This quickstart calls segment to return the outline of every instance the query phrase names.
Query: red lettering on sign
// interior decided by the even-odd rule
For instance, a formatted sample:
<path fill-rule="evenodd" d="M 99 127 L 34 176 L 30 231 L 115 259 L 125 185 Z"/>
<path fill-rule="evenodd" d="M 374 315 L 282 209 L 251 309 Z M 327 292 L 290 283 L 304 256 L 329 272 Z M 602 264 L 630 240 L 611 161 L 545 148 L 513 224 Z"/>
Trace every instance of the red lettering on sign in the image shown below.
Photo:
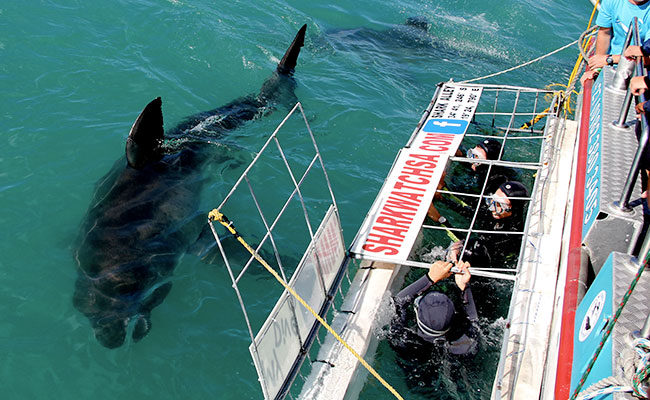
<path fill-rule="evenodd" d="M 366 243 L 372 243 L 383 244 L 385 245 L 398 247 L 402 244 L 402 239 L 373 233 L 371 232 L 368 236 Z"/>
<path fill-rule="evenodd" d="M 395 218 L 380 216 L 376 219 L 376 223 L 405 228 L 409 228 L 410 224 L 406 221 L 401 221 Z"/>
<path fill-rule="evenodd" d="M 372 230 L 376 231 L 396 237 L 403 239 L 404 237 L 404 233 L 406 233 L 408 229 L 400 229 L 388 227 L 376 227 Z"/>
<path fill-rule="evenodd" d="M 386 255 L 395 255 L 399 253 L 399 250 L 391 247 L 385 246 L 376 246 L 372 244 L 365 244 L 361 247 L 366 251 L 379 253 L 382 252 Z"/>
<path fill-rule="evenodd" d="M 416 179 L 411 180 L 409 175 L 399 175 L 398 179 L 406 183 L 414 184 L 419 185 L 426 185 L 430 183 L 430 180 L 424 177 L 420 177 Z"/>
<path fill-rule="evenodd" d="M 443 146 L 435 146 L 423 145 L 419 147 L 419 149 L 427 151 L 444 152 L 445 152 L 449 151 L 449 147 Z"/>
<path fill-rule="evenodd" d="M 410 200 L 418 202 L 420 201 L 423 194 L 421 193 L 413 193 L 396 191 L 391 193 L 394 195 L 403 199 Z"/>
<path fill-rule="evenodd" d="M 396 182 L 394 188 L 399 190 L 406 189 L 404 190 L 409 190 L 426 191 L 426 186 L 424 187 L 419 187 L 407 185 L 401 182 Z"/>

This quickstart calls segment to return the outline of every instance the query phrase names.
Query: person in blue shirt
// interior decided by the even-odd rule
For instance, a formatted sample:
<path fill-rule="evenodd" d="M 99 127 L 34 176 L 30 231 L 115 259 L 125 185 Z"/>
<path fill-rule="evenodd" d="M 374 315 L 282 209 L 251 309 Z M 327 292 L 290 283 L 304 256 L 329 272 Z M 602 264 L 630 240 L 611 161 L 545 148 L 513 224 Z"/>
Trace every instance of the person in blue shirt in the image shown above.
<path fill-rule="evenodd" d="M 650 0 L 603 0 L 600 4 L 600 9 L 596 20 L 596 24 L 599 28 L 596 39 L 596 46 L 594 55 L 589 58 L 588 63 L 590 69 L 584 73 L 581 79 L 582 84 L 586 79 L 594 79 L 598 75 L 599 69 L 606 65 L 613 65 L 618 63 L 623 50 L 623 46 L 629 26 L 635 16 L 638 18 L 638 24 L 641 40 L 644 41 L 649 38 L 648 33 L 650 29 Z"/>

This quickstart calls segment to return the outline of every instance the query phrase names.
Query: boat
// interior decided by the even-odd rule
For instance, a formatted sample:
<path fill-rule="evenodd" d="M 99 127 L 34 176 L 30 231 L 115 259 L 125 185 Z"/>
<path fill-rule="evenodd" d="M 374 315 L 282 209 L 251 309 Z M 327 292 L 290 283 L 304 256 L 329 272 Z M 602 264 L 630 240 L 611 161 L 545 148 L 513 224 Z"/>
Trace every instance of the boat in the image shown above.
<path fill-rule="evenodd" d="M 520 241 L 515 262 L 509 265 L 471 266 L 472 276 L 509 282 L 508 309 L 490 397 L 496 399 L 636 398 L 647 391 L 650 326 L 650 276 L 647 272 L 650 236 L 643 233 L 643 198 L 637 182 L 640 158 L 650 130 L 644 115 L 638 123 L 628 86 L 630 75 L 643 73 L 635 62 L 623 59 L 617 69 L 606 65 L 595 81 L 587 81 L 578 97 L 576 112 L 571 114 L 570 85 L 564 91 L 452 81 L 440 83 L 410 138 L 397 155 L 385 182 L 349 248 L 345 248 L 336 201 L 315 138 L 299 102 L 273 133 L 220 206 L 210 213 L 209 220 L 221 256 L 230 273 L 251 340 L 250 351 L 265 399 L 357 399 L 366 381 L 376 378 L 386 389 L 386 397 L 404 398 L 391 383 L 371 366 L 379 340 L 376 329 L 390 323 L 390 299 L 404 284 L 408 271 L 430 267 L 431 261 L 423 260 L 422 251 L 435 245 L 445 248 L 439 237 L 459 238 L 466 245 L 473 234 L 504 235 L 481 227 L 477 221 L 488 193 L 487 178 L 476 191 L 454 191 L 439 184 L 450 165 L 482 164 L 489 172 L 498 168 L 512 168 L 527 181 L 529 196 L 518 199 L 526 203 L 525 224 L 521 230 L 504 232 Z M 277 304 L 257 330 L 240 289 L 242 277 L 258 262 L 284 287 Z M 287 200 L 268 213 L 251 183 L 253 173 L 265 155 L 287 168 Z M 472 209 L 467 224 L 441 224 L 425 219 L 428 207 L 437 195 L 461 200 Z M 281 133 L 288 121 L 300 121 L 309 135 L 307 164 L 296 168 L 283 149 Z M 295 267 L 282 261 L 278 229 L 288 219 L 290 226 L 302 225 L 306 233 L 305 253 Z M 502 144 L 497 159 L 478 161 L 457 152 L 462 143 L 474 143 L 485 138 L 496 138 Z M 246 196 L 262 230 L 258 233 L 237 231 L 242 219 L 225 210 L 241 208 Z M 223 232 L 230 233 L 249 253 L 244 263 L 233 258 Z M 515 144 L 525 142 L 535 150 L 521 156 Z M 626 43 L 639 42 L 634 24 Z M 637 124 L 641 125 L 641 140 L 634 135 Z M 571 80 L 575 83 L 578 63 Z"/>

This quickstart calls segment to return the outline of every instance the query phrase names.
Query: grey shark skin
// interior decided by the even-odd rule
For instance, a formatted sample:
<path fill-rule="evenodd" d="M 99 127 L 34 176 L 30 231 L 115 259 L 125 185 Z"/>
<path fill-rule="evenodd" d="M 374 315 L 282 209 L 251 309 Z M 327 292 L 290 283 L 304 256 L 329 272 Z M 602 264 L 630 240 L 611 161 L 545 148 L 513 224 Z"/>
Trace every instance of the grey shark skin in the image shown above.
<path fill-rule="evenodd" d="M 134 123 L 127 140 L 125 157 L 117 161 L 111 171 L 98 182 L 91 204 L 82 223 L 75 258 L 79 267 L 73 299 L 74 306 L 89 319 L 97 340 L 108 349 L 123 345 L 129 331 L 134 341 L 142 339 L 151 329 L 151 310 L 162 302 L 171 290 L 170 277 L 179 258 L 199 235 L 200 225 L 195 222 L 203 178 L 200 170 L 209 162 L 215 162 L 215 145 L 207 142 L 247 122 L 267 113 L 278 103 L 295 100 L 293 93 L 295 82 L 292 76 L 300 49 L 304 43 L 306 24 L 299 31 L 272 76 L 264 82 L 259 94 L 243 97 L 217 109 L 192 116 L 164 135 L 161 98 L 156 98 L 147 105 Z"/>
<path fill-rule="evenodd" d="M 431 35 L 429 31 L 431 24 L 425 17 L 417 16 L 415 17 L 409 17 L 404 24 L 392 25 L 388 30 L 378 30 L 364 27 L 349 29 L 336 30 L 327 32 L 327 40 L 332 47 L 337 48 L 344 48 L 348 46 L 355 47 L 359 46 L 374 48 L 380 50 L 385 50 L 405 48 L 410 50 L 417 49 L 425 50 L 432 49 L 437 49 L 440 47 Z"/>

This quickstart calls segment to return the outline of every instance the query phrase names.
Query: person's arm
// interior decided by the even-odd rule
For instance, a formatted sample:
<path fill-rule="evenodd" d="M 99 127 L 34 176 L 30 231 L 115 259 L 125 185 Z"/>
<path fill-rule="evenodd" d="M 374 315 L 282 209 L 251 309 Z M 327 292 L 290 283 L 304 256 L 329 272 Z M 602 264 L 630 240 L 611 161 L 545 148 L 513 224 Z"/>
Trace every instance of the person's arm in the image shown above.
<path fill-rule="evenodd" d="M 440 213 L 437 209 L 432 202 L 429 207 L 429 208 L 427 212 L 427 216 L 434 221 L 442 223 L 446 222 L 446 218 L 442 217 Z"/>
<path fill-rule="evenodd" d="M 409 303 L 413 301 L 416 297 L 428 289 L 434 284 L 446 278 L 451 275 L 452 263 L 441 261 L 436 261 L 430 268 L 427 274 L 426 274 L 399 292 L 395 297 L 396 302 Z"/>
<path fill-rule="evenodd" d="M 457 267 L 462 273 L 455 275 L 455 281 L 462 293 L 463 306 L 468 319 L 473 323 L 479 320 L 469 283 L 471 276 L 469 269 L 471 263 L 462 261 L 457 263 Z"/>
<path fill-rule="evenodd" d="M 469 283 L 462 292 L 462 298 L 464 310 L 468 318 L 472 323 L 478 321 L 478 316 L 475 304 Z"/>
<path fill-rule="evenodd" d="M 643 64 L 646 66 L 650 65 L 650 40 L 643 43 L 643 46 L 629 46 L 625 49 L 624 54 L 625 57 L 631 60 L 638 58 L 643 58 Z"/>
<path fill-rule="evenodd" d="M 633 95 L 638 96 L 647 90 L 650 84 L 650 79 L 646 76 L 635 76 L 630 81 L 629 89 Z M 637 113 L 648 112 L 650 108 L 648 102 L 641 102 L 636 105 L 635 110 Z"/>
<path fill-rule="evenodd" d="M 591 56 L 588 61 L 589 67 L 592 69 L 601 68 L 606 64 L 606 60 L 612 37 L 612 29 L 608 28 L 600 27 L 597 36 L 596 41 L 596 45 L 594 55 Z M 618 63 L 620 56 L 618 55 L 612 55 L 614 63 Z"/>

